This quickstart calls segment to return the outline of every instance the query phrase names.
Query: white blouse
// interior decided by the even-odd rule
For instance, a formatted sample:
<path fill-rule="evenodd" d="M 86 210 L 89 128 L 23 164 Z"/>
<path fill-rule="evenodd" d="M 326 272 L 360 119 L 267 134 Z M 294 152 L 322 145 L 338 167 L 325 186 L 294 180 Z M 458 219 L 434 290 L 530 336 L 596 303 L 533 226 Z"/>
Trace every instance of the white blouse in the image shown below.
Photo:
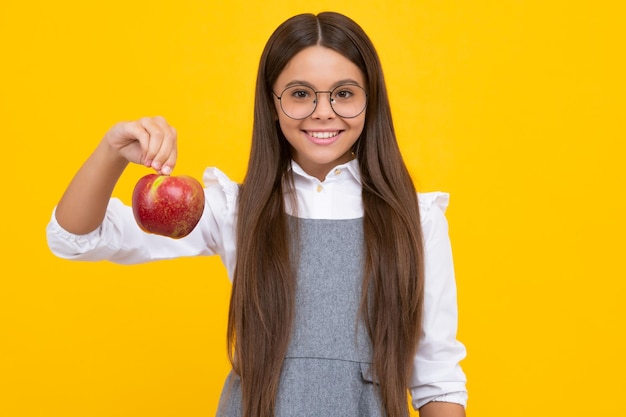
<path fill-rule="evenodd" d="M 179 240 L 145 233 L 137 226 L 131 208 L 115 198 L 111 198 L 102 226 L 86 235 L 75 235 L 63 229 L 56 220 L 54 212 L 46 230 L 49 248 L 58 257 L 75 260 L 90 261 L 108 260 L 119 264 L 134 264 L 164 259 L 189 256 L 219 255 L 227 269 L 228 275 L 232 281 L 235 264 L 238 184 L 216 168 L 206 168 L 203 177 L 205 188 L 205 208 L 200 222 L 189 235 Z M 409 385 L 413 405 L 416 409 L 431 401 L 442 401 L 458 403 L 465 406 L 467 401 L 466 378 L 459 362 L 467 355 L 464 345 L 457 340 L 457 305 L 455 277 L 447 222 L 444 213 L 450 197 L 446 192 L 418 193 L 425 252 L 425 292 L 422 335 L 413 363 L 413 371 Z M 291 162 L 298 207 L 291 207 L 289 198 L 285 198 L 288 214 L 311 219 L 350 219 L 363 217 L 360 175 L 357 160 L 338 166 L 322 181 L 305 173 L 297 163 Z"/>

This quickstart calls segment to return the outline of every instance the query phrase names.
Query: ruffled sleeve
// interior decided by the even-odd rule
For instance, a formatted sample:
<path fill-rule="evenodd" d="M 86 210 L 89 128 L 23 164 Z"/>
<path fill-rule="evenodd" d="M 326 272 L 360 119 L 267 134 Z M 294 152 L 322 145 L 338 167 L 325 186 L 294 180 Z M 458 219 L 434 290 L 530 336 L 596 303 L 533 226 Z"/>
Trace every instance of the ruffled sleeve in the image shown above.
<path fill-rule="evenodd" d="M 173 239 L 143 232 L 138 226 L 134 218 L 131 207 L 116 198 L 110 200 L 103 222 L 98 229 L 84 235 L 72 234 L 61 227 L 53 212 L 46 229 L 49 248 L 56 256 L 67 259 L 87 261 L 107 260 L 122 264 L 134 264 L 158 260 L 189 256 L 220 255 L 230 273 L 234 270 L 235 248 L 235 239 L 234 228 L 237 204 L 238 186 L 220 171 L 214 168 L 208 168 L 204 174 L 205 209 L 197 227 L 187 236 L 180 239 Z"/>
<path fill-rule="evenodd" d="M 428 218 L 428 215 L 433 207 L 438 208 L 444 214 L 449 204 L 450 197 L 449 193 L 442 192 L 436 191 L 437 192 L 418 193 L 418 199 L 420 211 L 423 219 Z"/>
<path fill-rule="evenodd" d="M 221 257 L 223 262 L 227 269 L 229 278 L 232 282 L 235 267 L 236 257 L 236 232 L 237 210 L 237 202 L 239 191 L 239 185 L 218 169 L 214 168 L 208 168 L 204 171 L 203 180 L 205 185 L 206 201 L 206 206 L 212 214 L 213 223 L 211 227 L 214 231 L 213 235 L 219 237 L 216 240 L 216 251 Z"/>
<path fill-rule="evenodd" d="M 235 182 L 231 180 L 228 176 L 218 169 L 214 167 L 206 168 L 203 174 L 203 181 L 206 188 L 210 189 L 213 187 L 217 187 L 216 189 L 220 195 L 217 200 L 223 200 L 226 205 L 226 209 L 228 213 L 234 214 L 236 210 L 236 202 L 239 190 L 239 185 Z"/>
<path fill-rule="evenodd" d="M 449 194 L 440 192 L 418 194 L 422 222 L 425 256 L 425 290 L 422 334 L 414 360 L 412 377 L 409 386 L 412 396 L 412 402 L 415 410 L 431 401 L 441 401 L 454 402 L 465 406 L 467 401 L 466 378 L 459 362 L 466 356 L 466 348 L 457 339 L 458 316 L 456 286 L 451 247 L 448 231 L 448 224 L 444 214 L 449 202 Z"/>

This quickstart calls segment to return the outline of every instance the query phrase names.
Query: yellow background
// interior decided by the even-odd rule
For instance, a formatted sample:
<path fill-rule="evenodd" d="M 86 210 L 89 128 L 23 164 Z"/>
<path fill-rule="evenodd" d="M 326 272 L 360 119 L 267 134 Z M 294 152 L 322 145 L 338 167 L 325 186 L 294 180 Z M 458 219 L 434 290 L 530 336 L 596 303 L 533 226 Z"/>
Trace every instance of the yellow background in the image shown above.
<path fill-rule="evenodd" d="M 225 351 L 225 325 L 230 286 L 218 258 L 185 259 L 128 267 L 102 263 L 76 263 L 54 258 L 47 249 L 44 230 L 52 209 L 73 174 L 113 123 L 148 115 L 164 115 L 179 131 L 180 157 L 176 172 L 200 177 L 205 166 L 217 165 L 237 181 L 244 175 L 250 136 L 253 86 L 258 59 L 267 37 L 280 22 L 297 12 L 333 10 L 351 15 L 370 34 L 383 60 L 399 141 L 420 191 L 447 190 L 452 195 L 448 216 L 456 263 L 460 314 L 459 336 L 470 353 L 463 364 L 469 379 L 469 416 L 615 416 L 623 412 L 624 324 L 625 145 L 624 124 L 624 15 L 617 1 L 316 1 L 307 6 L 288 0 L 266 2 L 234 1 L 27 1 L 5 1 L 0 8 L 0 110 L 2 270 L 0 281 L 0 415 L 9 417 L 212 416 L 228 366 Z M 136 180 L 148 170 L 134 166 L 126 172 L 114 194 L 128 202 Z"/>

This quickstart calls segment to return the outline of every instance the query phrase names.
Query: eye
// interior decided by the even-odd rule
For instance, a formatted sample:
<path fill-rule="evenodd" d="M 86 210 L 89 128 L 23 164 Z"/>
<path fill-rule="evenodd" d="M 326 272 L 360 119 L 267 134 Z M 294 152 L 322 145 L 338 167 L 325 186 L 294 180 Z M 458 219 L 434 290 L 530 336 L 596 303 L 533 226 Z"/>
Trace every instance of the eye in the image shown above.
<path fill-rule="evenodd" d="M 309 95 L 307 91 L 301 90 L 294 90 L 291 95 L 295 98 L 302 99 L 307 98 Z"/>
<path fill-rule="evenodd" d="M 287 89 L 286 92 L 288 97 L 293 100 L 309 100 L 315 94 L 310 88 L 303 86 L 294 86 Z"/>
<path fill-rule="evenodd" d="M 336 92 L 335 91 L 334 97 L 338 99 L 347 99 L 353 96 L 354 94 L 353 92 L 345 89 L 343 89 Z"/>
<path fill-rule="evenodd" d="M 332 95 L 332 99 L 340 101 L 346 101 L 355 99 L 358 97 L 362 96 L 364 92 L 360 86 L 351 84 L 347 84 L 338 86 L 333 90 Z"/>

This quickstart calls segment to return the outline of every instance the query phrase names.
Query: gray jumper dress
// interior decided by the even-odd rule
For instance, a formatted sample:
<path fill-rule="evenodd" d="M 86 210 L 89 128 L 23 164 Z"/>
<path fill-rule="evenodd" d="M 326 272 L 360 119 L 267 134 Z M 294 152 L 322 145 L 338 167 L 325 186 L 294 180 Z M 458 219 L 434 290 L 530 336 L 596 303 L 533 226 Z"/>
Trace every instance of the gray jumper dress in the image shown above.
<path fill-rule="evenodd" d="M 295 324 L 281 374 L 275 409 L 275 417 L 336 417 L 340 416 L 371 417 L 384 417 L 378 387 L 371 381 L 371 343 L 364 326 L 359 318 L 363 257 L 363 237 L 362 218 L 345 220 L 298 219 L 292 223 L 299 226 L 299 235 Z M 238 376 L 231 372 L 224 386 L 217 413 L 217 417 L 238 417 L 242 415 L 240 384 Z"/>

